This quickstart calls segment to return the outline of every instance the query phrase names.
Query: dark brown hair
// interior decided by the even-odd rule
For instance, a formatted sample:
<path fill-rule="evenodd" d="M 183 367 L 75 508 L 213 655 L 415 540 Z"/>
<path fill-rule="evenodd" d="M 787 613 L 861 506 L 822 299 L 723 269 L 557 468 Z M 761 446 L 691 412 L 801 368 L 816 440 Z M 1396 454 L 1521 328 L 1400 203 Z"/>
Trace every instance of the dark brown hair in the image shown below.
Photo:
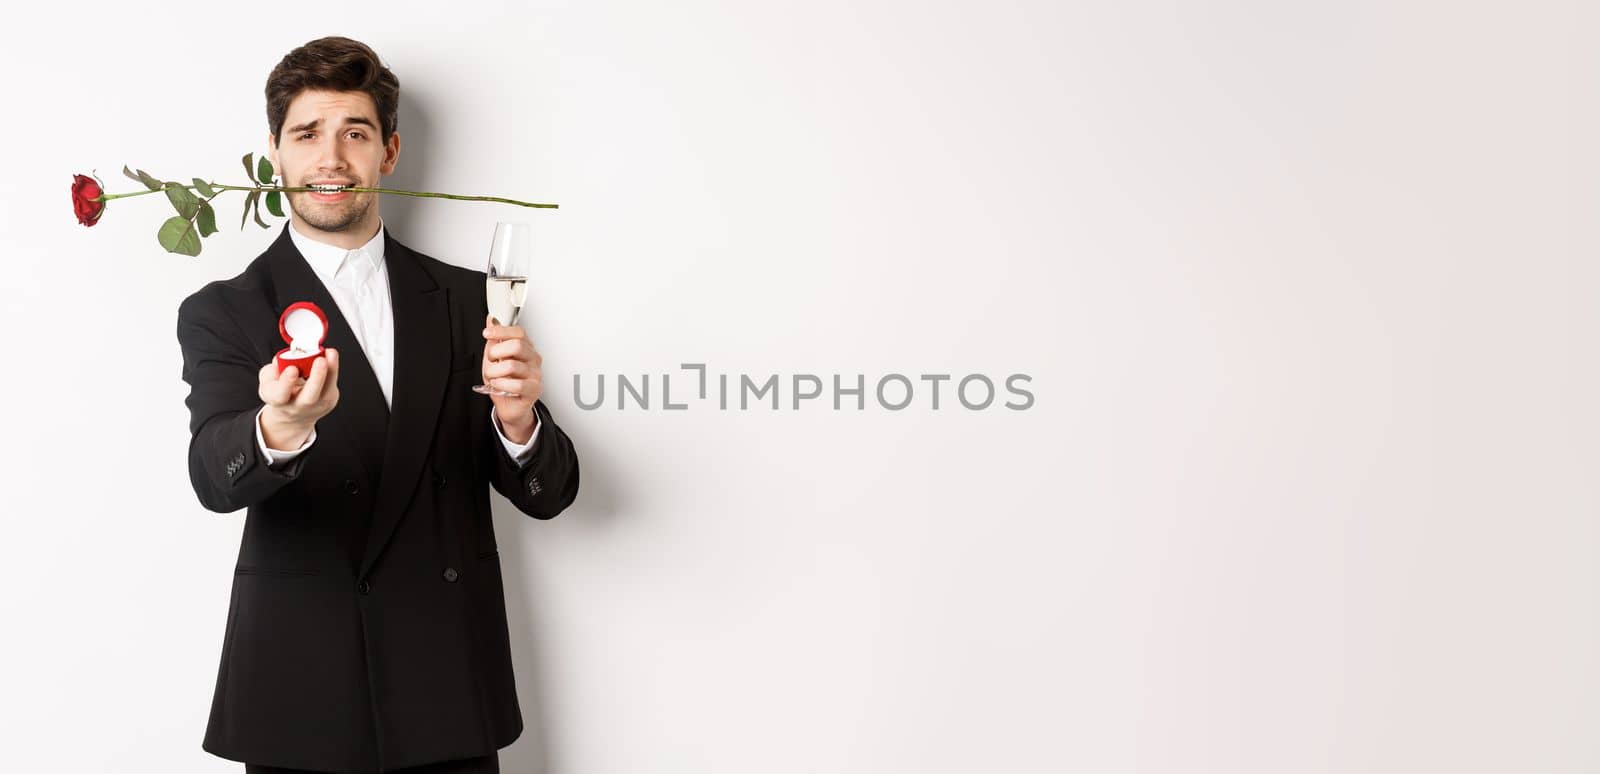
<path fill-rule="evenodd" d="M 280 133 L 291 101 L 303 90 L 363 91 L 371 97 L 377 108 L 382 143 L 396 130 L 400 83 L 390 69 L 381 63 L 375 52 L 365 44 L 340 35 L 316 39 L 292 50 L 274 67 L 267 80 L 265 91 L 269 129 L 276 141 L 281 141 Z"/>

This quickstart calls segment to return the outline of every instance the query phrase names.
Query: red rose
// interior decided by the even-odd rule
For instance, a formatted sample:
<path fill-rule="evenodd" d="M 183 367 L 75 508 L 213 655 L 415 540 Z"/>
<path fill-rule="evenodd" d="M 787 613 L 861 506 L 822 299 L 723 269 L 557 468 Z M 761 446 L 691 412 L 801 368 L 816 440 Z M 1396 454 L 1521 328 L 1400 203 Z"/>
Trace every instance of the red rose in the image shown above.
<path fill-rule="evenodd" d="M 102 188 L 95 179 L 75 173 L 72 187 L 73 203 L 75 213 L 80 223 L 85 226 L 91 226 L 95 224 L 105 209 L 105 202 L 95 200 L 102 195 Z"/>

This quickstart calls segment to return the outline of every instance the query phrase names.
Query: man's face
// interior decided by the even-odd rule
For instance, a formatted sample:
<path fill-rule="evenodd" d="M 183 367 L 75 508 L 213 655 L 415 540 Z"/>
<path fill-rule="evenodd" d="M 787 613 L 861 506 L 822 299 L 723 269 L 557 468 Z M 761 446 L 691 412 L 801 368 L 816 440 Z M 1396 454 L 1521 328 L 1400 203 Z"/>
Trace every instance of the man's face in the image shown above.
<path fill-rule="evenodd" d="M 381 130 L 374 101 L 367 93 L 306 90 L 294 97 L 288 108 L 279 139 L 269 136 L 269 157 L 286 187 L 305 186 L 315 183 L 340 183 L 361 187 L 380 187 L 380 177 L 393 173 L 399 153 L 399 134 L 395 131 L 386 143 L 380 141 Z M 336 194 L 294 192 L 286 194 L 291 209 L 303 224 L 321 231 L 363 234 L 378 227 L 378 193 L 348 191 Z"/>

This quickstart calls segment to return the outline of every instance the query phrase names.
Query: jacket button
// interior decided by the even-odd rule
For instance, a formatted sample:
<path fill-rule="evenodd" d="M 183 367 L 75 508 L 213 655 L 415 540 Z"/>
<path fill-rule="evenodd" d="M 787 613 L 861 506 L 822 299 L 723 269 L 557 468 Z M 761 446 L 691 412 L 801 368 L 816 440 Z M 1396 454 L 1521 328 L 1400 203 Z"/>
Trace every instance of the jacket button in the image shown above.
<path fill-rule="evenodd" d="M 349 494 L 354 495 L 359 492 L 359 488 L 357 484 L 354 480 L 348 479 L 344 481 L 344 487 Z"/>
<path fill-rule="evenodd" d="M 443 575 L 444 579 L 449 582 L 453 582 L 457 581 L 459 574 L 455 568 L 445 568 Z"/>
<path fill-rule="evenodd" d="M 432 477 L 432 481 L 436 488 L 443 488 L 446 486 L 447 480 L 443 474 L 435 472 Z"/>
<path fill-rule="evenodd" d="M 358 583 L 357 589 L 360 594 L 365 595 L 369 594 L 370 590 L 370 585 L 367 580 L 363 580 Z"/>

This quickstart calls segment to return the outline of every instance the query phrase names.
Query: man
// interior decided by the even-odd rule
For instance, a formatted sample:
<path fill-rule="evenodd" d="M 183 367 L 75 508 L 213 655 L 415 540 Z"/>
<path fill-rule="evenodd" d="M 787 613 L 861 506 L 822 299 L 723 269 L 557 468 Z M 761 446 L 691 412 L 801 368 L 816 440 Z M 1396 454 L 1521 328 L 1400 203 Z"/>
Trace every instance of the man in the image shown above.
<path fill-rule="evenodd" d="M 234 279 L 209 283 L 182 302 L 177 325 L 191 417 L 190 476 L 201 504 L 218 513 L 247 508 L 204 750 L 245 764 L 246 772 L 497 772 L 497 750 L 518 738 L 523 723 L 514 684 L 500 561 L 490 511 L 490 485 L 534 519 L 552 519 L 574 501 L 580 480 L 575 450 L 542 401 L 541 358 L 521 326 L 502 326 L 487 315 L 484 274 L 443 263 L 399 243 L 380 218 L 378 193 L 289 194 L 290 221 L 275 242 Z M 293 50 L 276 66 L 267 83 L 270 158 L 286 186 L 330 183 L 377 188 L 399 160 L 398 81 L 367 45 L 331 36 Z M 291 302 L 314 301 L 329 317 L 325 354 L 302 375 L 293 367 L 277 373 L 278 316 Z M 510 394 L 486 397 L 470 390 L 479 380 Z"/>

